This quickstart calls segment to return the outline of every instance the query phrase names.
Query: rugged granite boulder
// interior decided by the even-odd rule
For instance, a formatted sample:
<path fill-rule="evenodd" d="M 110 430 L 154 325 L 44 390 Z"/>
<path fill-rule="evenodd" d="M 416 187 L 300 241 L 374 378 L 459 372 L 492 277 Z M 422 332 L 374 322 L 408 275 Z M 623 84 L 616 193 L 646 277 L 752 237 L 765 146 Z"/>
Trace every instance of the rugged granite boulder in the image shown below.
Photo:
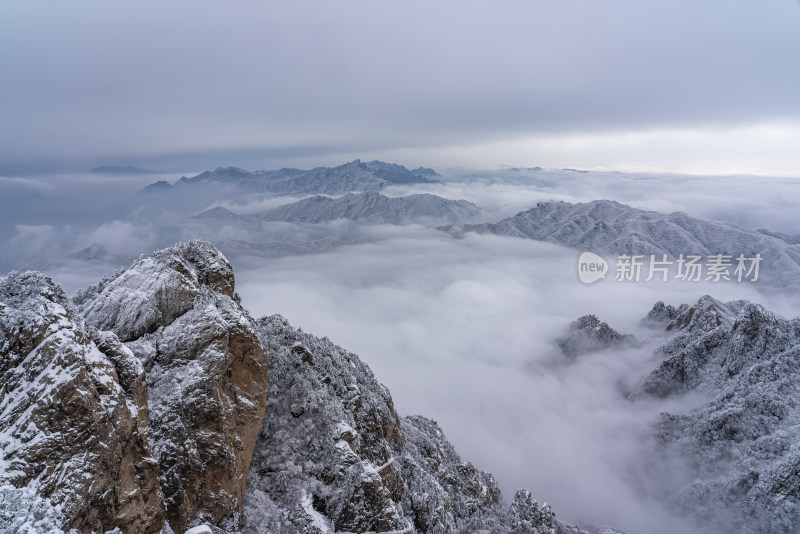
<path fill-rule="evenodd" d="M 113 334 L 96 330 L 83 321 L 60 288 L 40 272 L 10 273 L 0 283 L 0 470 L 0 532 L 57 532 L 74 528 L 81 532 L 105 532 L 123 524 L 129 532 L 154 533 L 163 528 L 162 496 L 158 481 L 158 467 L 147 439 L 148 410 L 142 365 Z"/>
<path fill-rule="evenodd" d="M 787 320 L 757 305 L 743 301 L 723 303 L 704 296 L 695 305 L 678 308 L 682 312 L 665 327 L 676 334 L 657 351 L 666 359 L 642 382 L 643 395 L 668 396 L 696 390 L 709 400 L 687 413 L 664 413 L 653 431 L 660 459 L 645 467 L 659 483 L 654 495 L 668 502 L 677 513 L 694 518 L 704 532 L 784 534 L 800 531 L 800 379 L 800 319 Z"/>
<path fill-rule="evenodd" d="M 502 505 L 499 489 L 493 477 L 462 461 L 435 421 L 417 416 L 399 418 L 388 391 L 356 355 L 348 352 L 325 338 L 320 339 L 292 328 L 283 317 L 273 316 L 258 320 L 260 338 L 270 355 L 270 401 L 255 451 L 248 480 L 243 533 L 286 533 L 317 534 L 337 532 L 500 533 L 538 534 L 582 532 L 559 522 L 546 504 L 541 506 L 525 494 L 518 494 L 509 513 Z"/>
<path fill-rule="evenodd" d="M 231 265 L 211 244 L 192 242 L 142 257 L 126 270 L 79 294 L 75 300 L 87 320 L 98 328 L 109 329 L 122 339 L 144 367 L 150 412 L 150 438 L 160 469 L 159 476 L 169 523 L 178 532 L 195 523 L 205 521 L 220 526 L 236 528 L 241 513 L 248 467 L 266 405 L 267 371 L 266 355 L 255 333 L 252 320 L 237 302 Z"/>
<path fill-rule="evenodd" d="M 179 247 L 162 250 L 140 258 L 130 268 L 79 293 L 75 299 L 83 316 L 99 329 L 114 331 L 122 341 L 131 341 L 171 323 L 194 306 L 194 301 L 204 287 L 228 297 L 234 298 L 234 284 L 233 269 L 224 257 L 210 243 L 194 242 Z"/>

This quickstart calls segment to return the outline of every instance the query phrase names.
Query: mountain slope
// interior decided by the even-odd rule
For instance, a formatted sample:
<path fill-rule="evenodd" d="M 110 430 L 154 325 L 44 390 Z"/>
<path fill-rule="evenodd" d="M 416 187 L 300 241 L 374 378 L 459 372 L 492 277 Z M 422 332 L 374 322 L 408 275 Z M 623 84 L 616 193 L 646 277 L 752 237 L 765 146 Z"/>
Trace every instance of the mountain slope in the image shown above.
<path fill-rule="evenodd" d="M 222 208 L 214 208 L 202 213 L 194 218 L 209 221 L 247 225 L 260 221 L 275 221 L 309 223 L 319 223 L 342 219 L 347 219 L 391 224 L 456 222 L 470 219 L 480 214 L 481 209 L 469 202 L 462 200 L 451 200 L 429 194 L 417 194 L 400 197 L 387 197 L 376 192 L 350 193 L 340 197 L 313 196 L 254 215 L 244 216 L 234 214 Z"/>
<path fill-rule="evenodd" d="M 712 396 L 712 400 L 688 414 L 664 414 L 656 429 L 667 456 L 682 459 L 688 472 L 683 485 L 670 501 L 675 511 L 695 517 L 704 527 L 732 533 L 747 532 L 780 533 L 797 532 L 800 527 L 800 349 L 800 319 L 787 320 L 757 305 L 742 301 L 724 303 L 705 297 L 667 325 L 678 334 L 661 349 L 666 361 L 644 381 L 643 392 L 659 394 L 685 390 L 701 390 Z"/>
<path fill-rule="evenodd" d="M 321 167 L 309 170 L 287 169 L 264 171 L 248 171 L 234 167 L 218 168 L 213 171 L 207 171 L 191 178 L 184 177 L 173 184 L 163 181 L 155 182 L 107 210 L 106 217 L 110 219 L 140 220 L 162 224 L 172 223 L 196 213 L 215 202 L 224 200 L 241 201 L 253 195 L 274 196 L 342 195 L 352 192 L 377 191 L 391 185 L 437 182 L 435 170 L 422 168 L 411 170 L 399 165 L 374 161 L 365 163 L 357 160 L 337 167 Z"/>
<path fill-rule="evenodd" d="M 691 392 L 700 402 L 683 412 L 662 412 L 651 428 L 652 454 L 646 456 L 633 471 L 642 473 L 641 487 L 653 498 L 665 503 L 675 513 L 692 519 L 700 532 L 735 534 L 781 534 L 798 532 L 800 528 L 800 375 L 800 318 L 787 320 L 755 304 L 743 300 L 724 303 L 705 295 L 695 303 L 677 308 L 658 302 L 645 320 L 670 336 L 654 353 L 663 361 L 643 379 L 639 391 L 632 396 L 633 402 L 648 402 L 654 399 L 677 399 Z"/>
<path fill-rule="evenodd" d="M 462 461 L 435 421 L 419 416 L 401 418 L 395 411 L 390 394 L 358 357 L 327 340 L 293 329 L 284 318 L 272 315 L 258 320 L 260 338 L 270 356 L 270 401 L 252 461 L 248 482 L 243 533 L 254 533 L 402 532 L 435 533 L 513 532 L 521 534 L 580 533 L 579 529 L 560 523 L 547 505 L 539 505 L 526 491 L 518 492 L 510 509 L 503 507 L 499 489 L 492 475 Z"/>
<path fill-rule="evenodd" d="M 770 286 L 775 289 L 800 290 L 800 245 L 794 245 L 781 238 L 731 223 L 707 221 L 695 218 L 680 212 L 664 214 L 636 209 L 614 201 L 600 200 L 581 204 L 572 204 L 561 202 L 540 202 L 536 207 L 495 223 L 471 224 L 460 226 L 448 226 L 440 228 L 456 236 L 466 232 L 475 232 L 526 238 L 552 242 L 582 251 L 611 254 L 667 255 L 676 259 L 680 254 L 696 254 L 705 257 L 714 254 L 728 254 L 735 258 L 740 254 L 751 257 L 758 253 L 762 256 L 759 286 Z"/>
<path fill-rule="evenodd" d="M 391 185 L 418 183 L 435 183 L 437 174 L 431 169 L 421 168 L 411 171 L 403 166 L 376 161 L 363 163 L 359 159 L 349 163 L 335 167 L 319 167 L 311 170 L 285 169 L 270 171 L 246 171 L 235 167 L 219 168 L 213 171 L 208 171 L 194 177 L 181 179 L 176 185 L 181 186 L 207 182 L 235 183 L 252 192 L 267 192 L 284 195 L 313 194 L 340 194 L 357 191 L 375 191 Z"/>

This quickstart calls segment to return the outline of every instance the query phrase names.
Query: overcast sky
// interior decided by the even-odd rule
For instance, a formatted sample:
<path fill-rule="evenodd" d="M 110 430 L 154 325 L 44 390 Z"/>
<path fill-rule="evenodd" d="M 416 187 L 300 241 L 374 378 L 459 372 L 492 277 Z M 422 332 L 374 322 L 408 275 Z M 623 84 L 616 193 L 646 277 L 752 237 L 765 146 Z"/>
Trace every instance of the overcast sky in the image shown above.
<path fill-rule="evenodd" d="M 385 159 L 413 165 L 451 166 L 544 165 L 707 172 L 747 172 L 800 175 L 800 4 L 795 0 L 677 0 L 644 2 L 640 0 L 484 1 L 213 2 L 209 1 L 72 2 L 0 0 L 0 175 L 79 170 L 103 164 L 130 164 L 177 172 L 231 164 L 265 169 L 286 164 L 337 164 L 354 157 Z"/>

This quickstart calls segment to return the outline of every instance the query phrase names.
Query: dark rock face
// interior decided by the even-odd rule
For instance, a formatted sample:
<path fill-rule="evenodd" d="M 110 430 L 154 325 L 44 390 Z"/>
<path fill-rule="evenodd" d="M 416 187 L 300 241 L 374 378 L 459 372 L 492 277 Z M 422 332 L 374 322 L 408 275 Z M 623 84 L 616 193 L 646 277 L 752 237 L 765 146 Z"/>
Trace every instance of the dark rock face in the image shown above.
<path fill-rule="evenodd" d="M 667 396 L 696 390 L 711 399 L 688 413 L 663 414 L 654 431 L 665 479 L 673 478 L 673 485 L 656 496 L 665 500 L 678 513 L 695 519 L 703 531 L 734 533 L 792 533 L 800 530 L 800 424 L 800 319 L 787 320 L 757 305 L 742 301 L 724 303 L 704 296 L 695 305 L 678 308 L 684 310 L 666 327 L 676 335 L 657 351 L 666 358 L 642 383 L 642 393 L 648 395 Z"/>
<path fill-rule="evenodd" d="M 236 528 L 241 512 L 248 466 L 266 405 L 267 374 L 266 355 L 254 331 L 252 320 L 234 299 L 234 282 L 232 268 L 222 255 L 209 244 L 194 242 L 143 257 L 114 279 L 81 295 L 79 302 L 87 320 L 99 328 L 108 328 L 123 339 L 144 367 L 150 411 L 150 438 L 160 469 L 159 477 L 165 500 L 166 516 L 172 527 L 178 532 L 197 521 Z"/>
<path fill-rule="evenodd" d="M 254 454 L 248 479 L 243 533 L 291 533 L 314 534 L 335 532 L 414 532 L 429 533 L 484 532 L 532 534 L 582 532 L 557 521 L 546 505 L 541 507 L 531 499 L 516 500 L 511 513 L 503 507 L 499 489 L 492 475 L 463 462 L 435 422 L 421 416 L 398 417 L 388 391 L 356 355 L 348 352 L 325 338 L 317 338 L 292 328 L 284 318 L 272 315 L 258 320 L 258 333 L 270 356 L 270 401 Z"/>
<path fill-rule="evenodd" d="M 0 518 L 1 531 L 30 515 L 38 531 L 76 528 L 79 532 L 106 531 L 123 524 L 130 532 L 155 533 L 163 528 L 162 496 L 158 481 L 158 467 L 147 439 L 148 409 L 142 365 L 112 333 L 96 331 L 82 320 L 59 287 L 39 272 L 13 273 L 0 282 L 0 471 L 0 485 L 9 484 L 17 490 L 5 488 L 3 502 L 9 503 Z M 35 489 L 36 496 L 26 495 L 27 487 Z"/>

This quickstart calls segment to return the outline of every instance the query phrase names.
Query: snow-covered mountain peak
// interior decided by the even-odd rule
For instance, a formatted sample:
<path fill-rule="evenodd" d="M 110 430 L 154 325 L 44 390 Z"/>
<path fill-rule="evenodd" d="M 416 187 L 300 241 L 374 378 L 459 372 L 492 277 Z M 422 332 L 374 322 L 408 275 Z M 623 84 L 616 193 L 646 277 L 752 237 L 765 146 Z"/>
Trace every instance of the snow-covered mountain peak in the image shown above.
<path fill-rule="evenodd" d="M 108 279 L 79 293 L 74 300 L 83 315 L 100 329 L 111 330 L 126 341 L 153 331 L 161 325 L 168 324 L 189 309 L 203 286 L 230 297 L 234 296 L 234 284 L 233 269 L 225 257 L 210 242 L 194 241 L 141 257 L 130 267 L 112 279 Z"/>

